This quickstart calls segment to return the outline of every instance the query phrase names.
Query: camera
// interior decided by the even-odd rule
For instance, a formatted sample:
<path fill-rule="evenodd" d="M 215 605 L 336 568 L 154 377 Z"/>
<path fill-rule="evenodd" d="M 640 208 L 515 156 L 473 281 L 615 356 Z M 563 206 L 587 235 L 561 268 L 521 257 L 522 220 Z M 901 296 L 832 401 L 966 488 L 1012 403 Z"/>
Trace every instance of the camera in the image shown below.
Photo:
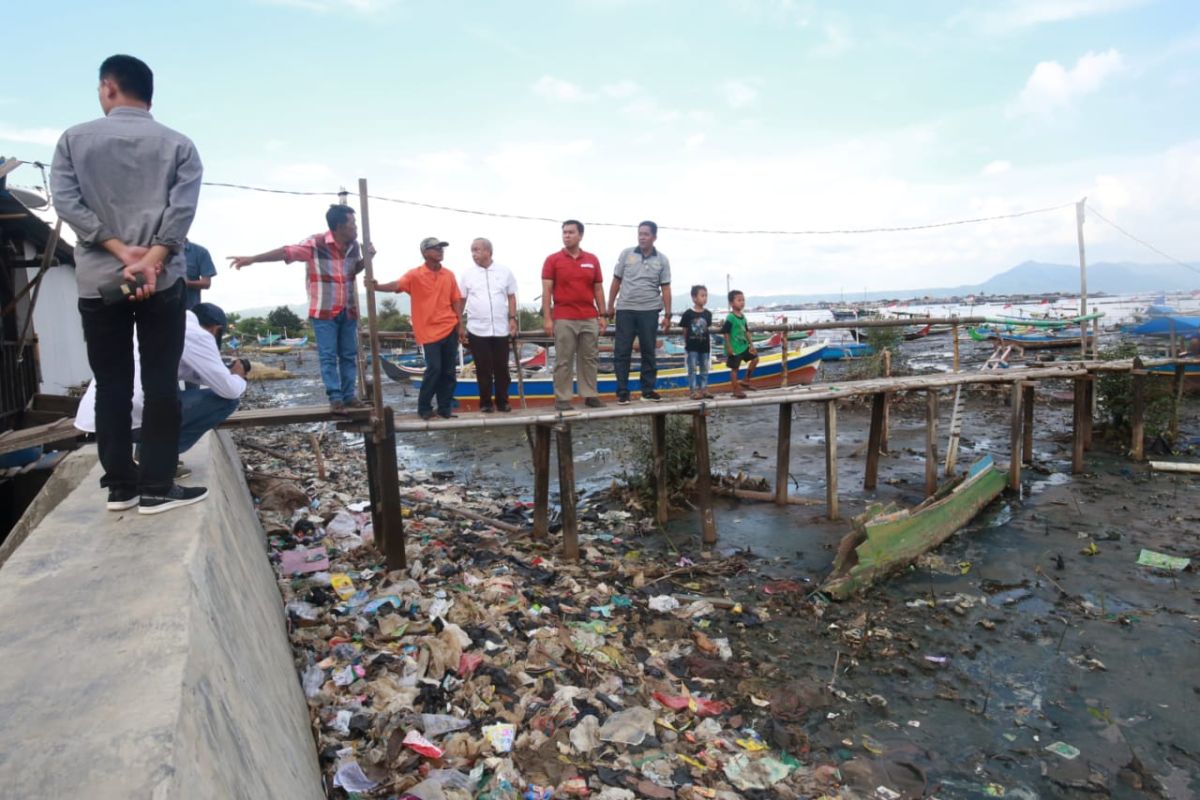
<path fill-rule="evenodd" d="M 245 374 L 249 375 L 251 371 L 251 362 L 245 358 L 240 358 L 236 359 L 223 359 L 223 362 L 227 368 L 231 368 L 235 360 L 240 362 Z"/>

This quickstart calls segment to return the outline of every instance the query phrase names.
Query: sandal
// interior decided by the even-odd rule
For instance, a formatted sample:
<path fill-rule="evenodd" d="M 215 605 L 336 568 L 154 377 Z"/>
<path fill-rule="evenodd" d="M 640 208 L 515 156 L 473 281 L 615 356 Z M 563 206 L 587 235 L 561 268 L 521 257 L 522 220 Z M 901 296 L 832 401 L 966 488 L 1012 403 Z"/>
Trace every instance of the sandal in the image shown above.
<path fill-rule="evenodd" d="M 738 391 L 740 392 L 733 392 L 732 394 L 733 398 L 744 399 L 748 396 L 744 392 Z"/>

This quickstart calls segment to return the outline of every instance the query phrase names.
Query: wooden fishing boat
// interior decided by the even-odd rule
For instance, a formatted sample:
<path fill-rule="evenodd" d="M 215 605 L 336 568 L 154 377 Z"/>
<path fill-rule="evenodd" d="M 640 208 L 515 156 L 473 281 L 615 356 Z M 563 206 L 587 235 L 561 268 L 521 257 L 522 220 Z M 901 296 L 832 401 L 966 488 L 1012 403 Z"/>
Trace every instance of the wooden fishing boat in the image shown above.
<path fill-rule="evenodd" d="M 828 343 L 823 357 L 823 361 L 834 361 L 863 358 L 872 355 L 874 351 L 871 345 L 865 342 L 851 342 Z"/>
<path fill-rule="evenodd" d="M 1200 364 L 1185 364 L 1184 381 L 1183 389 L 1185 393 L 1192 394 L 1200 393 Z M 1173 375 L 1175 371 L 1175 365 L 1166 364 L 1166 365 L 1149 367 L 1148 371 L 1163 375 Z"/>
<path fill-rule="evenodd" d="M 308 336 L 290 338 L 284 337 L 279 339 L 278 344 L 285 345 L 297 348 L 304 348 L 308 343 Z"/>
<path fill-rule="evenodd" d="M 920 555 L 937 547 L 971 520 L 1007 487 L 1007 476 L 995 466 L 989 454 L 974 463 L 967 474 L 946 483 L 932 496 L 914 508 L 900 510 L 875 504 L 853 519 L 854 530 L 844 537 L 837 552 L 832 572 L 822 587 L 822 591 L 837 599 L 843 599 L 914 562 Z"/>
<path fill-rule="evenodd" d="M 282 337 L 278 334 L 273 334 L 269 333 L 266 335 L 261 335 L 257 336 L 257 344 L 263 347 L 271 346 L 277 344 Z"/>
<path fill-rule="evenodd" d="M 820 343 L 788 353 L 788 385 L 804 385 L 812 383 L 816 377 L 826 345 Z M 524 390 L 527 407 L 545 407 L 554 405 L 553 370 L 547 369 L 524 379 Z M 759 389 L 778 388 L 782 383 L 783 362 L 780 353 L 760 356 L 760 360 L 750 384 Z M 659 371 L 657 378 L 656 390 L 666 398 L 686 398 L 688 394 L 686 368 Z M 460 411 L 478 411 L 479 397 L 478 382 L 472 377 L 464 376 L 459 378 L 454 397 Z M 730 392 L 730 373 L 724 362 L 714 362 L 710 368 L 708 387 L 712 393 Z M 600 373 L 598 377 L 599 396 L 607 403 L 616 403 L 616 377 L 610 373 Z M 631 370 L 628 384 L 631 395 L 637 397 L 641 390 L 640 379 L 635 370 Z M 510 389 L 510 400 L 514 406 L 518 405 L 518 388 L 515 382 Z M 411 383 L 419 389 L 422 379 L 419 374 L 410 376 Z M 739 372 L 744 375 L 744 365 Z"/>
<path fill-rule="evenodd" d="M 1065 328 L 1060 330 L 1051 330 L 1027 333 L 1014 333 L 1002 332 L 995 337 L 1001 345 L 1010 345 L 1026 349 L 1078 348 L 1082 347 L 1082 335 L 1079 328 Z M 1089 329 L 1087 338 L 1089 345 L 1094 341 L 1096 331 Z"/>
<path fill-rule="evenodd" d="M 272 346 L 265 346 L 260 348 L 260 353 L 280 355 L 290 353 L 294 348 L 290 345 L 276 345 Z"/>

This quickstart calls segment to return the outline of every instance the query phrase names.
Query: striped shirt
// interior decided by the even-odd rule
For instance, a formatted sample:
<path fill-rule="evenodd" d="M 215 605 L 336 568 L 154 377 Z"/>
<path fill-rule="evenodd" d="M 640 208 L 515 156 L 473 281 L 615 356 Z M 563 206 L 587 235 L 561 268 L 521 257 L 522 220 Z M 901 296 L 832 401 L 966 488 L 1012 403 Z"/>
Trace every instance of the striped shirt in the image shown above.
<path fill-rule="evenodd" d="M 357 291 L 356 276 L 365 266 L 358 241 L 351 242 L 344 253 L 331 232 L 327 231 L 323 234 L 317 234 L 297 244 L 284 247 L 285 263 L 303 261 L 306 265 L 306 277 L 309 300 L 309 317 L 316 319 L 333 319 L 345 309 L 351 319 L 358 319 Z"/>

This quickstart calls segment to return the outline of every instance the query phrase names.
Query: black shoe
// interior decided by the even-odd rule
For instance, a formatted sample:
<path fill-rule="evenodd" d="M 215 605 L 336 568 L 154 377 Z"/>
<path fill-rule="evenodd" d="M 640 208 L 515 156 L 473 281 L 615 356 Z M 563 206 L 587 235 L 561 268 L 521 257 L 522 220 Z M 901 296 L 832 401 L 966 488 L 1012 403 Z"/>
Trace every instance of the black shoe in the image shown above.
<path fill-rule="evenodd" d="M 332 401 L 330 404 L 330 410 L 332 414 L 339 416 L 348 416 L 350 412 L 345 403 L 341 401 Z"/>
<path fill-rule="evenodd" d="M 127 489 L 109 488 L 108 497 L 106 507 L 108 511 L 122 511 L 130 509 L 139 504 L 140 496 L 137 490 Z"/>
<path fill-rule="evenodd" d="M 510 404 L 506 402 L 497 404 L 496 410 L 502 413 L 509 413 L 513 410 Z"/>
<path fill-rule="evenodd" d="M 208 496 L 208 490 L 204 487 L 187 487 L 174 484 L 164 495 L 142 495 L 139 504 L 139 514 L 156 514 L 202 501 Z"/>
<path fill-rule="evenodd" d="M 495 409 L 491 404 L 481 404 L 479 410 L 482 413 L 493 413 Z"/>
<path fill-rule="evenodd" d="M 438 416 L 444 419 L 458 418 L 457 415 L 449 411 L 444 411 L 446 412 L 439 411 Z"/>
<path fill-rule="evenodd" d="M 585 406 L 589 408 L 601 408 L 607 405 L 597 397 L 587 397 L 584 402 Z"/>
<path fill-rule="evenodd" d="M 431 420 L 434 416 L 432 411 L 419 411 L 418 414 L 420 418 L 425 421 Z"/>
<path fill-rule="evenodd" d="M 630 396 L 628 392 L 619 392 L 617 395 L 617 401 L 618 405 L 628 405 L 630 402 Z"/>
<path fill-rule="evenodd" d="M 657 402 L 662 400 L 662 396 L 655 391 L 651 390 L 652 391 L 644 392 L 642 394 L 642 399 L 645 400 Z"/>

